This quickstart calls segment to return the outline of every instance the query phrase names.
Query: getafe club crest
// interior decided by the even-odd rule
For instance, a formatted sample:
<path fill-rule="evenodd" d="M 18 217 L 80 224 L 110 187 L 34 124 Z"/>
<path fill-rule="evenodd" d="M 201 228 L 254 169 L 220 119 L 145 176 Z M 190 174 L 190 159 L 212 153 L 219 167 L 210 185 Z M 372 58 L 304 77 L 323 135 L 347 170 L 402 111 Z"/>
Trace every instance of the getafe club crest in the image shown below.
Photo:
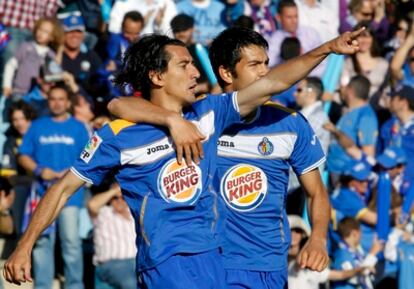
<path fill-rule="evenodd" d="M 236 211 L 245 212 L 253 210 L 261 204 L 267 193 L 267 178 L 264 172 L 260 168 L 246 164 L 239 164 L 241 165 L 234 166 L 227 171 L 222 179 L 220 189 L 223 198 L 228 206 Z"/>
<path fill-rule="evenodd" d="M 167 162 L 161 170 L 158 179 L 158 186 L 161 197 L 168 203 L 195 204 L 202 191 L 202 174 L 200 168 L 196 165 L 188 166 L 185 164 L 179 165 L 175 159 L 172 159 Z"/>
<path fill-rule="evenodd" d="M 260 143 L 258 145 L 258 149 L 259 153 L 265 156 L 272 154 L 274 147 L 272 143 L 270 142 L 268 138 L 264 137 Z"/>

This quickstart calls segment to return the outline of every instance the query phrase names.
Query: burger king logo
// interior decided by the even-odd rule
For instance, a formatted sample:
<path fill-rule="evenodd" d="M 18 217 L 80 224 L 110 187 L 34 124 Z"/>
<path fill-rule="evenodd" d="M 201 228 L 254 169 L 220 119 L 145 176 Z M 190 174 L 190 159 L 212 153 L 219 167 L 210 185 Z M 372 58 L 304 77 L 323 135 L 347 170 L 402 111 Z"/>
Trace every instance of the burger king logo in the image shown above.
<path fill-rule="evenodd" d="M 253 210 L 261 204 L 267 193 L 267 178 L 264 172 L 260 168 L 246 164 L 240 164 L 229 169 L 225 174 L 221 182 L 221 194 L 228 206 L 237 211 L 245 212 Z"/>
<path fill-rule="evenodd" d="M 165 164 L 160 173 L 158 185 L 160 194 L 165 201 L 169 203 L 179 203 L 192 204 L 196 202 L 202 191 L 202 176 L 200 168 L 196 165 L 188 166 L 185 164 L 179 165 L 175 159 L 172 159 Z"/>

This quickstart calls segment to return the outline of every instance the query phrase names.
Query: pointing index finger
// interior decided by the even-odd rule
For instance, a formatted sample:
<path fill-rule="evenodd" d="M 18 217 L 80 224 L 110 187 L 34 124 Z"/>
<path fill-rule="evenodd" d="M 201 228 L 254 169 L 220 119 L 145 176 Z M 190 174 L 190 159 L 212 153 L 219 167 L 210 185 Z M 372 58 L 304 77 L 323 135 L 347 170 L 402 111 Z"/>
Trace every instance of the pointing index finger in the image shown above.
<path fill-rule="evenodd" d="M 351 39 L 356 39 L 366 28 L 367 27 L 363 27 L 355 31 L 352 31 L 350 35 Z"/>

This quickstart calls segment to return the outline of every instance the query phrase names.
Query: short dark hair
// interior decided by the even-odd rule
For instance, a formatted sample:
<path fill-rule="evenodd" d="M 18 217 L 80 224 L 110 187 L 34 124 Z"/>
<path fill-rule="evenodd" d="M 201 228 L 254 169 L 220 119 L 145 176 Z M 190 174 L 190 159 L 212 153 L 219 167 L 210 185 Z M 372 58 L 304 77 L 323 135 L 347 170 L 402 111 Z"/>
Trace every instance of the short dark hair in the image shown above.
<path fill-rule="evenodd" d="M 127 19 L 129 19 L 133 21 L 134 22 L 142 22 L 140 23 L 144 24 L 144 18 L 140 12 L 136 11 L 128 11 L 124 16 L 122 23 L 122 27 L 124 27 L 124 25 Z"/>
<path fill-rule="evenodd" d="M 61 89 L 65 91 L 68 99 L 71 103 L 73 100 L 74 94 L 70 88 L 63 82 L 58 82 L 51 86 L 51 87 L 48 94 L 49 96 L 52 91 L 52 90 L 59 89 Z"/>
<path fill-rule="evenodd" d="M 130 45 L 126 51 L 123 60 L 122 69 L 115 76 L 114 82 L 117 86 L 122 87 L 129 84 L 136 91 L 141 91 L 144 98 L 149 99 L 150 95 L 151 81 L 148 74 L 153 71 L 162 73 L 166 71 L 171 57 L 166 50 L 166 46 L 171 45 L 185 47 L 184 43 L 180 41 L 164 35 L 156 34 L 149 34 L 141 38 L 136 42 Z"/>
<path fill-rule="evenodd" d="M 281 14 L 284 8 L 293 7 L 297 7 L 296 3 L 292 0 L 281 0 L 278 5 L 277 10 L 279 14 Z"/>
<path fill-rule="evenodd" d="M 320 100 L 322 97 L 324 91 L 324 87 L 322 82 L 320 78 L 316 77 L 308 77 L 304 80 L 306 80 L 307 87 L 311 88 L 315 91 L 317 99 L 318 100 Z"/>
<path fill-rule="evenodd" d="M 36 118 L 36 114 L 34 109 L 27 103 L 22 100 L 19 100 L 19 101 L 12 103 L 9 109 L 8 115 L 9 117 L 10 122 L 14 112 L 18 111 L 22 111 L 23 114 L 27 120 L 32 120 Z"/>
<path fill-rule="evenodd" d="M 12 188 L 12 187 L 8 179 L 4 177 L 0 177 L 0 190 L 4 190 L 6 195 L 8 195 L 10 192 Z"/>
<path fill-rule="evenodd" d="M 352 217 L 345 217 L 339 222 L 338 227 L 338 234 L 342 237 L 340 238 L 344 239 L 350 236 L 351 232 L 354 230 L 360 230 L 360 225 L 359 221 Z"/>
<path fill-rule="evenodd" d="M 219 67 L 222 66 L 225 68 L 230 70 L 233 76 L 237 76 L 235 69 L 236 65 L 241 59 L 242 49 L 252 45 L 268 49 L 268 42 L 260 34 L 253 30 L 239 27 L 231 27 L 221 32 L 213 41 L 209 50 L 210 59 L 214 73 L 215 73 L 220 85 L 224 87 L 224 83 L 219 74 Z"/>
<path fill-rule="evenodd" d="M 170 25 L 173 33 L 177 33 L 185 31 L 194 27 L 194 18 L 186 14 L 182 14 L 184 13 L 176 15 L 172 20 L 171 19 Z"/>
<path fill-rule="evenodd" d="M 301 44 L 299 39 L 295 37 L 287 37 L 282 41 L 280 49 L 280 58 L 285 61 L 286 61 L 295 57 L 299 56 L 301 51 Z"/>
<path fill-rule="evenodd" d="M 371 84 L 368 78 L 362 75 L 357 75 L 353 77 L 352 77 L 349 83 L 348 82 L 348 86 L 352 88 L 357 98 L 364 100 L 368 100 L 369 96 L 370 88 Z"/>

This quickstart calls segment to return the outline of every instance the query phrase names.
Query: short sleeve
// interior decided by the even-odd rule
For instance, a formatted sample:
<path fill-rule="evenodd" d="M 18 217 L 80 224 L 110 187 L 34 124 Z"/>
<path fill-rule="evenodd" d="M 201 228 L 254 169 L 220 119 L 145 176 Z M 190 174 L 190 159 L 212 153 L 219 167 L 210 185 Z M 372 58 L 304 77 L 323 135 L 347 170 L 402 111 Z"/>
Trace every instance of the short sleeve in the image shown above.
<path fill-rule="evenodd" d="M 87 182 L 95 185 L 100 184 L 107 174 L 116 168 L 120 165 L 120 152 L 115 136 L 109 126 L 106 126 L 98 131 L 91 137 L 81 153 L 79 157 L 71 168 L 71 171 L 81 179 Z"/>
<path fill-rule="evenodd" d="M 325 155 L 322 148 L 320 141 L 307 121 L 299 112 L 296 118 L 297 118 L 297 127 L 296 131 L 298 132 L 293 152 L 289 160 L 289 162 L 293 169 L 296 175 L 301 175 L 306 173 L 320 166 L 325 160 Z"/>
<path fill-rule="evenodd" d="M 224 130 L 228 127 L 233 124 L 241 121 L 241 119 L 237 99 L 237 92 L 232 92 L 230 93 L 225 93 L 218 95 L 212 95 L 208 96 L 208 100 L 210 107 L 214 110 L 215 114 L 215 127 L 220 136 Z"/>
<path fill-rule="evenodd" d="M 34 154 L 36 146 L 36 133 L 37 129 L 36 128 L 37 126 L 35 121 L 30 127 L 27 132 L 24 136 L 22 140 L 22 143 L 19 148 L 19 154 L 24 155 L 30 156 L 32 159 L 34 156 Z"/>

